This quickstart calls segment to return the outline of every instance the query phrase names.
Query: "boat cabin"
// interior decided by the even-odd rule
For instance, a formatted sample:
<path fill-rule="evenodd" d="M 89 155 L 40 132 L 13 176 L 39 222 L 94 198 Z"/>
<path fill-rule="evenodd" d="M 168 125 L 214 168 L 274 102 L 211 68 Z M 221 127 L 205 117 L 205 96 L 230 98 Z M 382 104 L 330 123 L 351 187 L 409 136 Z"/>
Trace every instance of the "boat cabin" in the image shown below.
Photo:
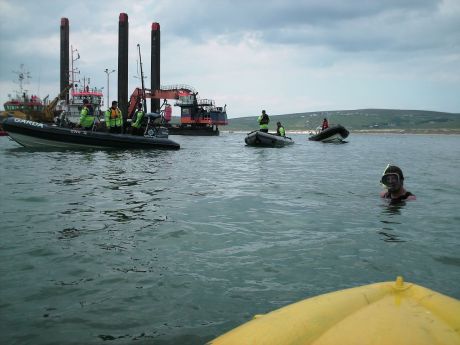
<path fill-rule="evenodd" d="M 228 123 L 226 111 L 225 107 L 216 107 L 214 100 L 206 99 L 198 99 L 195 94 L 190 94 L 192 95 L 180 96 L 175 105 L 181 107 L 181 125 L 190 125 L 194 124 L 199 125 L 227 125 Z"/>

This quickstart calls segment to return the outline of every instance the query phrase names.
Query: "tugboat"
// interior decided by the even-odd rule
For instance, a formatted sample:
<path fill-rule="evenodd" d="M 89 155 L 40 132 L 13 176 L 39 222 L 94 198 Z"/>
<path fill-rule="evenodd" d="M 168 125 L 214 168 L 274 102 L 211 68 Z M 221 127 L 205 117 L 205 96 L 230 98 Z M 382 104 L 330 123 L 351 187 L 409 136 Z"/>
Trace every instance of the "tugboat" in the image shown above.
<path fill-rule="evenodd" d="M 103 105 L 103 94 L 101 89 L 91 88 L 85 81 L 83 87 L 77 88 L 76 84 L 73 84 L 70 92 L 70 98 L 68 103 L 63 100 L 58 103 L 55 110 L 60 113 L 57 122 L 63 126 L 73 127 L 78 124 L 81 110 L 83 106 L 83 100 L 89 100 L 88 104 L 96 119 L 99 120 L 102 114 L 101 108 Z"/>
<path fill-rule="evenodd" d="M 14 95 L 8 95 L 9 99 L 4 104 L 4 110 L 0 114 L 0 123 L 3 118 L 11 117 L 15 117 L 28 120 L 43 121 L 44 119 L 44 111 L 48 97 L 48 96 L 43 100 L 36 95 L 29 95 L 28 90 L 24 89 L 24 84 L 26 84 L 31 77 L 29 72 L 25 70 L 25 65 L 21 63 L 19 71 L 14 72 L 18 77 L 19 90 L 16 91 Z M 0 124 L 0 135 L 6 135 Z"/>
<path fill-rule="evenodd" d="M 55 112 L 59 114 L 56 122 L 61 126 L 73 127 L 79 123 L 80 113 L 83 106 L 83 100 L 87 100 L 89 109 L 95 115 L 98 124 L 102 114 L 101 109 L 103 105 L 103 96 L 102 89 L 90 86 L 90 78 L 84 77 L 83 80 L 83 84 L 80 84 L 80 80 L 76 80 L 76 75 L 80 74 L 80 70 L 74 66 L 74 62 L 80 59 L 80 55 L 77 49 L 71 46 L 71 66 L 69 71 L 69 75 L 71 79 L 70 88 L 70 97 L 64 97 L 69 99 L 67 100 L 63 99 L 57 102 Z M 64 89 L 60 96 L 67 95 L 67 91 Z"/>

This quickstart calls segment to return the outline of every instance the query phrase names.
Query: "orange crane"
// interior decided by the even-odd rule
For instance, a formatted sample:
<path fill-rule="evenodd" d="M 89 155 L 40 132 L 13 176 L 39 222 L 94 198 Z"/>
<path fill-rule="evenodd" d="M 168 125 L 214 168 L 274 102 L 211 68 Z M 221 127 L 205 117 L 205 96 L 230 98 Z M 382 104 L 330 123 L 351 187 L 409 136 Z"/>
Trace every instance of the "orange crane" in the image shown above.
<path fill-rule="evenodd" d="M 182 96 L 196 95 L 197 93 L 192 87 L 184 85 L 176 85 L 174 86 L 166 86 L 161 89 L 155 90 L 136 88 L 131 95 L 129 102 L 127 118 L 131 118 L 133 117 L 139 103 L 142 103 L 144 98 L 161 99 L 174 99 L 178 100 Z M 161 110 L 157 109 L 158 113 Z"/>

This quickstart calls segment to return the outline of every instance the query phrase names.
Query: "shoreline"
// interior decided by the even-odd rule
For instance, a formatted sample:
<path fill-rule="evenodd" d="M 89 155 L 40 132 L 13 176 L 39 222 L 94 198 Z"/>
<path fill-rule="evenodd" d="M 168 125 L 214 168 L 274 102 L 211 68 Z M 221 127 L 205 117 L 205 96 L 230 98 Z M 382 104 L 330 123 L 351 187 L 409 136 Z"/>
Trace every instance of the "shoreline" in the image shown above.
<path fill-rule="evenodd" d="M 415 134 L 430 135 L 434 134 L 451 135 L 456 135 L 460 134 L 460 129 L 364 129 L 360 130 L 350 130 L 350 134 Z M 309 135 L 313 131 L 307 130 L 286 130 L 286 134 L 305 134 Z M 251 131 L 237 130 L 221 130 L 222 133 L 241 133 L 245 134 Z"/>
<path fill-rule="evenodd" d="M 371 129 L 367 130 L 351 130 L 350 133 L 367 134 L 460 134 L 460 129 Z"/>

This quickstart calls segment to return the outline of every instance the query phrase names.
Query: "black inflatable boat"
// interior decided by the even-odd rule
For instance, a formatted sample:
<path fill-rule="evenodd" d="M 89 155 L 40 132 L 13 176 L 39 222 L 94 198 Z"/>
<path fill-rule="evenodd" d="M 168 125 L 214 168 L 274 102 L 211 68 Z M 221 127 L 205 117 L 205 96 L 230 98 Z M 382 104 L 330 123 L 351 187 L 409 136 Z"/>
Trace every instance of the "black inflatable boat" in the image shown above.
<path fill-rule="evenodd" d="M 334 125 L 322 131 L 320 131 L 315 134 L 311 135 L 308 139 L 312 141 L 331 142 L 343 142 L 344 139 L 348 137 L 349 133 L 349 131 L 341 125 Z"/>
<path fill-rule="evenodd" d="M 127 134 L 113 134 L 105 132 L 100 132 L 75 128 L 67 128 L 11 117 L 4 120 L 2 124 L 4 129 L 13 140 L 23 146 L 31 148 L 61 148 L 65 149 L 100 148 L 141 149 L 180 150 L 180 145 L 168 138 L 167 130 L 165 128 L 157 127 L 148 128 L 143 136 L 138 136 Z"/>
<path fill-rule="evenodd" d="M 287 137 L 279 136 L 275 134 L 258 131 L 249 132 L 245 138 L 245 142 L 248 146 L 271 147 L 281 147 L 295 143 L 291 138 Z"/>

